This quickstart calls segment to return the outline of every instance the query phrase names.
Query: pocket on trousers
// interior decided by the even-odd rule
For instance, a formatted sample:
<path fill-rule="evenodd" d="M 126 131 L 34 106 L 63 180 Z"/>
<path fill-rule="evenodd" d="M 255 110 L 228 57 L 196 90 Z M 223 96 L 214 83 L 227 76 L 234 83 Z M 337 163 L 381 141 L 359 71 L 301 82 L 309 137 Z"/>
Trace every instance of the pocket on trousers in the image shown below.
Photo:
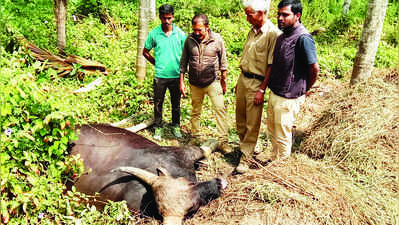
<path fill-rule="evenodd" d="M 211 85 L 211 89 L 209 95 L 212 96 L 217 96 L 222 95 L 223 97 L 223 90 L 220 83 L 220 80 L 215 80 Z"/>

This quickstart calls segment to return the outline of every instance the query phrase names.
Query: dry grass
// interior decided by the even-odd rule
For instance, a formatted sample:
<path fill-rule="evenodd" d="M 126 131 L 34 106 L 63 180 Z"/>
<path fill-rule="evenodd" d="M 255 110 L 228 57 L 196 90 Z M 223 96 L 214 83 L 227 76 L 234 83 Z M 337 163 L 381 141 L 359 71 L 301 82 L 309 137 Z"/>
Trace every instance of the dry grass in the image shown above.
<path fill-rule="evenodd" d="M 364 84 L 351 88 L 336 81 L 325 81 L 316 88 L 313 94 L 309 96 L 298 124 L 295 152 L 291 158 L 285 161 L 275 161 L 243 175 L 231 175 L 233 159 L 216 153 L 206 160 L 198 172 L 199 179 L 204 180 L 217 176 L 225 177 L 230 185 L 228 190 L 219 198 L 200 210 L 193 218 L 186 220 L 184 224 L 399 224 L 399 100 L 398 73 L 395 71 L 381 72 Z M 140 219 L 136 217 L 132 224 L 158 224 L 154 219 Z M 259 158 L 266 157 L 270 148 L 266 143 L 262 143 L 265 148 Z"/>
<path fill-rule="evenodd" d="M 392 190 L 398 192 L 399 156 L 399 112 L 399 91 L 398 84 L 392 79 L 392 73 L 382 72 L 364 84 L 358 85 L 353 88 L 348 88 L 336 93 L 336 96 L 330 101 L 329 106 L 321 114 L 317 116 L 317 120 L 309 128 L 301 145 L 299 151 L 306 154 L 312 158 L 317 159 L 322 158 L 324 162 L 331 164 L 340 168 L 352 176 L 356 181 L 366 185 L 374 186 L 383 183 L 390 186 Z M 389 81 L 383 78 L 389 78 Z M 386 181 L 384 177 L 388 177 Z"/>

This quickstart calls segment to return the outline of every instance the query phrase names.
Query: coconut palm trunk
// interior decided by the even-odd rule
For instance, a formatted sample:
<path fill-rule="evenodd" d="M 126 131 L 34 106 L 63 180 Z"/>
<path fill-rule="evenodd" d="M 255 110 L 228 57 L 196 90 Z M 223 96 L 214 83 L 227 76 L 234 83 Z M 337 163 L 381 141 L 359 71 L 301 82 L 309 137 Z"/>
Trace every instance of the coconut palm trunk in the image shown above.
<path fill-rule="evenodd" d="M 136 75 L 139 80 L 144 80 L 146 73 L 146 59 L 143 57 L 142 52 L 144 45 L 148 32 L 148 26 L 149 22 L 154 20 L 155 18 L 155 0 L 140 0 L 139 5 L 139 31 L 137 37 L 137 48 L 136 71 Z"/>
<path fill-rule="evenodd" d="M 376 54 L 378 49 L 378 45 L 380 40 L 385 16 L 388 3 L 388 0 L 370 0 L 366 17 L 364 24 L 360 42 L 357 54 L 355 58 L 354 63 L 350 85 L 353 85 L 357 83 L 365 80 L 370 77 L 373 69 Z"/>
<path fill-rule="evenodd" d="M 57 28 L 57 47 L 60 53 L 63 54 L 66 46 L 66 26 L 67 6 L 67 0 L 54 0 L 54 13 L 56 18 Z"/>

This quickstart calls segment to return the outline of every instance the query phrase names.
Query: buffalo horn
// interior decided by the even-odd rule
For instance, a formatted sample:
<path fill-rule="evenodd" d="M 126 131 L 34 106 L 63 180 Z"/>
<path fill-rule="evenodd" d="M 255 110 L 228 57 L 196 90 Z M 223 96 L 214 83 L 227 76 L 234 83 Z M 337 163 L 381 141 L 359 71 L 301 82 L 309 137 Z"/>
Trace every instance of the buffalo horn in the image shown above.
<path fill-rule="evenodd" d="M 218 145 L 218 141 L 214 139 L 209 139 L 199 147 L 201 148 L 203 152 L 205 157 L 209 157 L 213 151 L 214 152 L 217 149 Z"/>
<path fill-rule="evenodd" d="M 158 176 L 152 173 L 142 169 L 133 167 L 120 167 L 111 171 L 112 172 L 118 171 L 123 172 L 125 172 L 135 176 L 139 178 L 145 182 L 149 185 L 152 186 L 156 180 L 157 180 Z"/>

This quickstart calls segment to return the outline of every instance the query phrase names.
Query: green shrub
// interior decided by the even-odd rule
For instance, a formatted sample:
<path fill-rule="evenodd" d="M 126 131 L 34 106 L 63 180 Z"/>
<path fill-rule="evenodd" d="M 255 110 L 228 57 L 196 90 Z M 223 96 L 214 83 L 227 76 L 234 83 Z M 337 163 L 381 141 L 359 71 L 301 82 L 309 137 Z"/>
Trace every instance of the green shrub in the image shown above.
<path fill-rule="evenodd" d="M 53 12 L 53 2 L 45 0 L 33 0 L 29 1 L 19 0 L 6 3 L 3 11 L 5 15 L 0 16 L 1 17 L 6 18 L 7 26 L 11 29 L 14 34 L 23 35 L 28 40 L 34 43 L 39 47 L 55 51 L 56 49 L 56 43 L 57 39 L 55 19 Z"/>
<path fill-rule="evenodd" d="M 382 37 L 382 39 L 386 41 L 387 43 L 396 47 L 398 46 L 399 40 L 399 2 L 397 1 L 395 2 L 393 1 L 389 3 L 389 6 L 387 10 L 385 19 L 384 24 L 384 31 L 385 31 Z"/>
<path fill-rule="evenodd" d="M 242 23 L 245 22 L 245 17 L 242 12 L 242 14 L 237 14 L 237 17 L 233 19 L 226 19 L 220 18 L 210 17 L 210 26 L 212 30 L 220 34 L 223 38 L 228 52 L 235 55 L 241 55 L 242 49 L 244 44 L 249 30 L 251 26 L 249 23 L 245 24 L 247 26 L 242 26 Z"/>
<path fill-rule="evenodd" d="M 49 101 L 45 93 L 35 83 L 33 67 L 28 68 L 20 67 L 21 58 L 6 55 L 7 61 L 1 61 L 0 80 L 0 169 L 2 176 L 0 193 L 2 205 L 1 210 L 3 222 L 32 224 L 37 222 L 35 215 L 41 212 L 54 216 L 66 210 L 65 205 L 66 198 L 62 197 L 62 192 L 65 188 L 61 181 L 79 173 L 79 163 L 77 158 L 66 158 L 68 143 L 76 137 L 74 133 L 75 116 L 72 111 L 61 111 Z"/>
<path fill-rule="evenodd" d="M 101 0 L 81 0 L 75 4 L 76 9 L 75 10 L 73 13 L 87 16 L 91 14 L 96 15 L 94 16 L 99 16 L 103 10 L 103 5 Z"/>

